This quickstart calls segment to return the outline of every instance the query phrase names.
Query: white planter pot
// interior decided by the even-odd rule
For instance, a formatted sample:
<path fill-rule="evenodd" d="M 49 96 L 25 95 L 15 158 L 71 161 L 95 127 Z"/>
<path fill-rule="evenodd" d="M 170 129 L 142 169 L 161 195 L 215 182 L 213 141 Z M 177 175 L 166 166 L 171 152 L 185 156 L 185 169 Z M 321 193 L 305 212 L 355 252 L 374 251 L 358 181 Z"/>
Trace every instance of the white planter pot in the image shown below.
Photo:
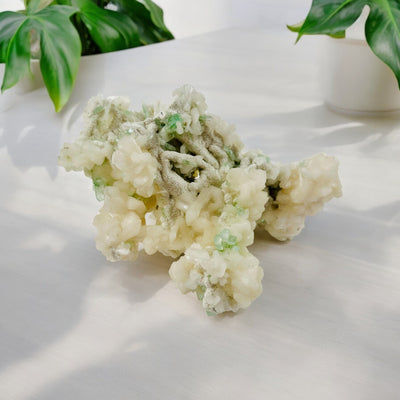
<path fill-rule="evenodd" d="M 4 91 L 0 96 L 0 111 L 5 111 L 10 109 L 19 102 L 28 97 L 32 99 L 36 97 L 47 98 L 49 109 L 55 109 L 48 94 L 41 73 L 39 60 L 31 60 L 31 74 L 28 74 L 13 87 Z M 105 63 L 104 58 L 98 59 L 105 55 L 84 56 L 81 57 L 78 75 L 77 74 L 76 82 L 80 81 L 80 85 L 75 85 L 71 99 L 75 92 L 76 98 L 86 97 L 86 82 L 90 82 L 93 78 L 93 71 L 96 70 L 97 77 L 104 75 L 105 67 Z M 0 64 L 0 82 L 2 81 L 5 69 L 5 64 Z M 67 104 L 72 105 L 71 100 Z M 93 96 L 98 93 L 92 93 Z"/>
<path fill-rule="evenodd" d="M 336 111 L 353 114 L 383 115 L 400 111 L 400 91 L 395 76 L 388 66 L 375 56 L 364 39 L 335 39 L 327 37 L 324 45 L 325 51 L 322 69 L 322 82 L 323 94 L 326 105 Z"/>
<path fill-rule="evenodd" d="M 3 92 L 0 96 L 0 111 L 4 111 L 10 108 L 14 105 L 17 100 L 19 96 L 29 93 L 44 86 L 44 82 L 40 70 L 40 65 L 38 60 L 31 60 L 31 66 L 30 64 L 31 73 L 26 76 L 22 79 L 13 87 Z M 5 64 L 0 64 L 0 78 L 2 82 L 5 70 Z"/>

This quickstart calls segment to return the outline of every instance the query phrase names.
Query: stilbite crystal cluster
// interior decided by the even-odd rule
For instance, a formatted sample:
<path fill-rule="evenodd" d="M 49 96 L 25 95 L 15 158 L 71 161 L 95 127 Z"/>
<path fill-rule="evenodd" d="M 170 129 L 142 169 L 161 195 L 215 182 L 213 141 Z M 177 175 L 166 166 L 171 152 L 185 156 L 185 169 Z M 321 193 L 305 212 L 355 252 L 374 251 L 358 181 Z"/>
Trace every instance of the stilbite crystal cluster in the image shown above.
<path fill-rule="evenodd" d="M 261 151 L 246 151 L 233 126 L 208 113 L 204 97 L 189 85 L 176 90 L 174 100 L 170 106 L 164 107 L 159 104 L 144 106 L 140 112 L 129 111 L 129 101 L 124 98 L 107 98 L 97 97 L 90 100 L 85 113 L 85 127 L 76 142 L 63 145 L 58 162 L 68 170 L 81 170 L 92 179 L 97 199 L 105 202 L 93 222 L 98 231 L 96 243 L 98 249 L 110 260 L 135 260 L 141 248 L 148 254 L 160 253 L 178 259 L 172 263 L 169 274 L 183 293 L 195 292 L 208 313 L 216 314 L 248 307 L 262 292 L 263 271 L 257 259 L 247 250 L 254 240 L 254 229 L 258 224 L 278 240 L 290 239 L 299 233 L 304 226 L 305 216 L 317 213 L 327 201 L 342 194 L 338 173 L 338 161 L 333 157 L 319 154 L 298 163 L 283 165 L 272 162 Z"/>

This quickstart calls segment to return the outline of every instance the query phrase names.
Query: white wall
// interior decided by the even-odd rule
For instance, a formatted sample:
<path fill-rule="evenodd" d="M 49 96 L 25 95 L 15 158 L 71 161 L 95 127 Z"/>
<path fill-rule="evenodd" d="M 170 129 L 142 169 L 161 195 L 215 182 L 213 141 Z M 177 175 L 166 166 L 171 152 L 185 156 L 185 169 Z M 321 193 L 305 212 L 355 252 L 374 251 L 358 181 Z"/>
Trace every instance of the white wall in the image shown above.
<path fill-rule="evenodd" d="M 0 0 L 0 12 L 3 11 L 9 10 L 14 11 L 19 10 L 23 8 L 23 0 Z"/>
<path fill-rule="evenodd" d="M 166 23 L 177 38 L 188 36 L 201 33 L 233 26 L 253 26 L 278 29 L 286 29 L 286 24 L 292 24 L 304 19 L 311 4 L 311 0 L 155 0 L 164 10 Z M 0 0 L 0 11 L 7 10 L 16 10 L 21 8 L 23 0 Z"/>
<path fill-rule="evenodd" d="M 287 24 L 294 24 L 304 19 L 311 4 L 311 0 L 158 0 L 157 3 L 164 9 L 166 24 L 173 32 L 177 38 L 233 26 L 253 26 L 266 28 L 285 29 Z"/>
<path fill-rule="evenodd" d="M 269 27 L 286 29 L 286 24 L 293 24 L 299 22 L 305 18 L 313 0 L 252 0 L 248 1 L 240 0 L 232 0 L 233 4 L 233 17 L 234 21 L 238 26 L 243 21 L 244 25 L 250 25 L 264 27 Z"/>

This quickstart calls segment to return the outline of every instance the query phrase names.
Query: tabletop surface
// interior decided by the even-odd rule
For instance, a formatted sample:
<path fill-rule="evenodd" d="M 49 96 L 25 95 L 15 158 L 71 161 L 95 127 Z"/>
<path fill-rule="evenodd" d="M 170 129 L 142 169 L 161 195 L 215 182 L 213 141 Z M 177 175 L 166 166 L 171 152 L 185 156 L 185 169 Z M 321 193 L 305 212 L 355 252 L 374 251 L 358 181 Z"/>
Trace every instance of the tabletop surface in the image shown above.
<path fill-rule="evenodd" d="M 319 92 L 318 69 L 321 48 L 319 38 L 305 38 L 295 47 L 293 33 L 245 29 L 231 29 L 131 50 L 84 58 L 71 100 L 63 111 L 56 115 L 43 87 L 26 92 L 15 89 L 0 97 L 0 372 L 0 400 L 130 399 L 215 399 L 221 396 L 232 399 L 399 399 L 400 365 L 400 117 L 395 115 L 382 118 L 350 117 L 332 113 L 324 105 Z M 344 197 L 329 202 L 322 213 L 308 219 L 303 233 L 290 242 L 281 243 L 257 233 L 252 250 L 265 270 L 263 294 L 246 310 L 235 315 L 207 317 L 194 295 L 182 295 L 167 275 L 171 259 L 160 255 L 141 255 L 135 263 L 109 263 L 95 247 L 92 220 L 100 207 L 84 174 L 66 172 L 57 166 L 57 155 L 64 141 L 72 141 L 80 131 L 82 111 L 90 97 L 97 94 L 130 96 L 134 108 L 159 100 L 168 102 L 174 89 L 188 82 L 205 95 L 211 112 L 236 125 L 237 130 L 248 148 L 260 148 L 272 159 L 288 163 L 322 151 L 338 157 Z"/>

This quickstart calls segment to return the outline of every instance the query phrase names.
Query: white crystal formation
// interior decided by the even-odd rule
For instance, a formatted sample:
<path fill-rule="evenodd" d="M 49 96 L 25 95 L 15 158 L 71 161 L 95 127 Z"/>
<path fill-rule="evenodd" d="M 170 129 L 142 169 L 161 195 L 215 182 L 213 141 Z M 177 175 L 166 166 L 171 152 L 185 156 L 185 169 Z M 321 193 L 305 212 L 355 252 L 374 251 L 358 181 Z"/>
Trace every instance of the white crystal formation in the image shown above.
<path fill-rule="evenodd" d="M 325 202 L 341 195 L 341 186 L 338 175 L 338 160 L 321 153 L 300 162 L 283 165 L 272 162 L 260 151 L 246 151 L 233 126 L 208 112 L 204 97 L 190 86 L 184 86 L 174 92 L 175 99 L 170 106 L 145 105 L 140 112 L 129 111 L 129 100 L 120 97 L 108 98 L 96 97 L 90 100 L 85 113 L 85 126 L 79 138 L 73 143 L 63 145 L 58 162 L 68 170 L 82 171 L 92 179 L 96 197 L 104 203 L 94 221 L 97 231 L 96 246 L 110 261 L 136 260 L 140 248 L 150 255 L 158 252 L 176 259 L 171 266 L 169 275 L 183 293 L 194 292 L 208 313 L 215 314 L 247 308 L 261 293 L 263 272 L 256 257 L 247 250 L 254 240 L 255 225 L 263 226 L 267 232 L 279 240 L 291 239 L 303 229 L 306 216 L 313 215 L 322 209 Z"/>

